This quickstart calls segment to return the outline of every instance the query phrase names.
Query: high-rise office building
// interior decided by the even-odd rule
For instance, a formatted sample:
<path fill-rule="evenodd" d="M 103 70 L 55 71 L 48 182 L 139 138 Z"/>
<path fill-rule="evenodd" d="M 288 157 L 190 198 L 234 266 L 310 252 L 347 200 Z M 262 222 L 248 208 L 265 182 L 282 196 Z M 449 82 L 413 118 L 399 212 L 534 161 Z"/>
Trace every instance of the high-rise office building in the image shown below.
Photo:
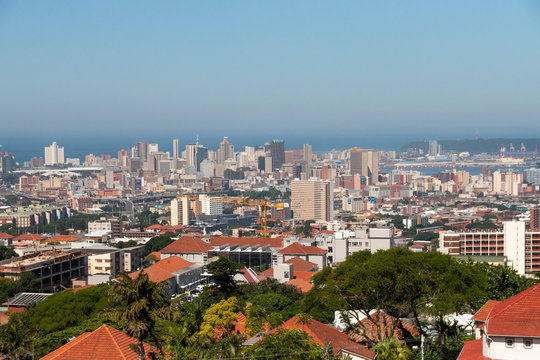
<path fill-rule="evenodd" d="M 149 151 L 148 148 L 149 144 L 146 142 L 136 142 L 134 146 L 132 152 L 132 157 L 136 157 L 140 158 L 141 161 L 147 161 Z"/>
<path fill-rule="evenodd" d="M 173 159 L 178 159 L 179 157 L 179 139 L 173 139 Z"/>
<path fill-rule="evenodd" d="M 310 165 L 312 162 L 312 146 L 309 144 L 304 144 L 303 147 L 303 152 L 304 162 L 306 165 Z"/>
<path fill-rule="evenodd" d="M 16 168 L 16 162 L 14 157 L 11 153 L 7 152 L 0 152 L 0 173 L 4 173 L 4 174 L 15 170 Z"/>
<path fill-rule="evenodd" d="M 333 221 L 333 211 L 334 207 L 333 194 L 333 182 L 327 181 L 323 181 L 316 179 L 308 180 L 293 180 L 291 183 L 291 208 L 294 219 L 308 220 L 314 220 Z"/>
<path fill-rule="evenodd" d="M 281 168 L 281 167 L 285 162 L 284 141 L 282 140 L 273 140 L 270 145 L 270 150 L 272 161 L 272 170 L 275 170 Z"/>
<path fill-rule="evenodd" d="M 374 150 L 369 150 L 356 148 L 352 148 L 350 152 L 349 162 L 351 175 L 358 174 L 366 179 L 366 184 L 374 184 L 378 183 L 379 169 L 379 156 L 378 151 Z"/>
<path fill-rule="evenodd" d="M 45 165 L 49 165 L 64 164 L 64 147 L 59 147 L 56 142 L 54 142 L 49 146 L 44 148 L 45 158 Z"/>
<path fill-rule="evenodd" d="M 194 167 L 198 171 L 200 171 L 200 165 L 202 161 L 208 158 L 208 149 L 198 143 L 191 143 L 186 145 L 186 167 Z"/>
<path fill-rule="evenodd" d="M 225 161 L 234 158 L 234 146 L 233 144 L 229 142 L 228 137 L 224 137 L 223 141 L 220 143 L 219 148 L 217 151 L 217 162 L 220 164 L 224 164 Z"/>
<path fill-rule="evenodd" d="M 172 199 L 170 207 L 171 207 L 171 225 L 175 226 L 180 225 L 184 226 L 188 226 L 190 221 L 190 200 L 186 198 Z"/>
<path fill-rule="evenodd" d="M 429 143 L 428 154 L 431 156 L 437 156 L 439 151 L 438 152 L 439 148 L 438 143 L 436 140 L 430 140 Z"/>

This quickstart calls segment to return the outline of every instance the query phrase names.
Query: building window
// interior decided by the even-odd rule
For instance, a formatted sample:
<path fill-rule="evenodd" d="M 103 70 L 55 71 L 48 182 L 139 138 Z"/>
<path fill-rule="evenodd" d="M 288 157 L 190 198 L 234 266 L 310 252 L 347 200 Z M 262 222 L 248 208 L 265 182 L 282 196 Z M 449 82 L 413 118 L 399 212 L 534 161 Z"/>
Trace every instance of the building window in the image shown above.
<path fill-rule="evenodd" d="M 524 348 L 529 349 L 533 348 L 532 347 L 532 339 L 528 339 L 526 338 L 524 339 L 523 340 L 523 344 Z"/>
<path fill-rule="evenodd" d="M 506 338 L 505 340 L 505 344 L 507 348 L 513 348 L 514 346 L 514 338 Z"/>

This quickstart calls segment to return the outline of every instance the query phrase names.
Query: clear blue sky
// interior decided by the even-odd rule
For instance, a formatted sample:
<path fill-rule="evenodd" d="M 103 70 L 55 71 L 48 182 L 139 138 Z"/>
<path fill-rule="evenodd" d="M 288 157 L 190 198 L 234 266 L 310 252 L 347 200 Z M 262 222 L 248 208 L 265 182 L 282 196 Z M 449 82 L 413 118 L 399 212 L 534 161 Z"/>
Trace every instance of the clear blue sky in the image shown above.
<path fill-rule="evenodd" d="M 407 137 L 424 138 L 473 137 L 477 130 L 482 137 L 511 136 L 540 137 L 540 6 L 537 0 L 413 1 L 199 1 L 0 1 L 0 138 L 25 134 L 54 136 L 124 132 L 138 136 L 168 134 L 172 137 L 197 134 L 221 134 L 233 137 L 253 133 L 271 136 L 282 133 L 310 136 Z"/>

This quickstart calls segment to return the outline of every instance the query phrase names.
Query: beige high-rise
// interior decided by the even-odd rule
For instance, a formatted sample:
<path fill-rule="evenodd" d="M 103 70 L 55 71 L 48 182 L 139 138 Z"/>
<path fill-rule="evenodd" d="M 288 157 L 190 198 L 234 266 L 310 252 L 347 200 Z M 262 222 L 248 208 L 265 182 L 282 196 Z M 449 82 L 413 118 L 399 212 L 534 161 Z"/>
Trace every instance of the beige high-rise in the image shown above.
<path fill-rule="evenodd" d="M 350 152 L 349 164 L 351 175 L 358 174 L 366 178 L 366 184 L 372 185 L 378 183 L 379 169 L 379 155 L 377 150 L 369 150 L 356 148 L 352 148 Z"/>
<path fill-rule="evenodd" d="M 333 221 L 333 183 L 329 181 L 323 181 L 316 179 L 309 180 L 293 180 L 291 183 L 291 207 L 294 219 L 309 220 L 316 220 Z"/>
<path fill-rule="evenodd" d="M 180 225 L 185 226 L 189 225 L 190 219 L 190 208 L 189 199 L 185 198 L 178 199 L 173 199 L 171 202 L 171 225 L 175 226 Z"/>

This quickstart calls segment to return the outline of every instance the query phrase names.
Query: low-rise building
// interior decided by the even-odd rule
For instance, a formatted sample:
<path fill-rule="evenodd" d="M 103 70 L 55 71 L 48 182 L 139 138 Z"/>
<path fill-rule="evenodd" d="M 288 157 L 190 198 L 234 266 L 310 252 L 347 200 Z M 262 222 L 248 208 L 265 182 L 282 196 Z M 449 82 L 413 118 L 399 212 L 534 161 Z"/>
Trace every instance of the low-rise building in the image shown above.
<path fill-rule="evenodd" d="M 40 253 L 34 253 L 2 261 L 0 261 L 0 277 L 5 277 L 16 280 L 20 278 L 23 273 L 30 272 L 34 275 L 41 291 L 53 291 L 70 287 L 73 279 L 87 276 L 87 265 L 88 257 L 80 251 L 63 252 L 59 252 L 54 249 L 52 251 Z"/>

